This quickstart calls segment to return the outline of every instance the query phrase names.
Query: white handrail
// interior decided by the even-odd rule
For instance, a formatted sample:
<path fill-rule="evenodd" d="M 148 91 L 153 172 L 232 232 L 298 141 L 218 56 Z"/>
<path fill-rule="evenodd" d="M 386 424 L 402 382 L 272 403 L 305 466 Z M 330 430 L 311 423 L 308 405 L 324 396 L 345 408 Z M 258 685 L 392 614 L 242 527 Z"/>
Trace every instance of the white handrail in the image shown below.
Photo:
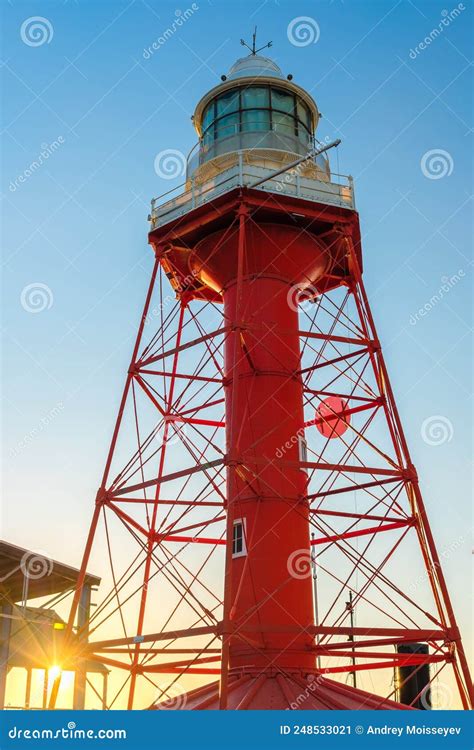
<path fill-rule="evenodd" d="M 196 207 L 204 204 L 215 196 L 220 195 L 237 187 L 245 187 L 257 189 L 272 193 L 287 194 L 318 202 L 354 209 L 355 205 L 353 181 L 352 177 L 331 172 L 328 179 L 318 179 L 305 177 L 297 171 L 293 174 L 288 173 L 279 179 L 274 170 L 265 168 L 255 164 L 244 164 L 242 152 L 238 152 L 238 159 L 236 163 L 212 179 L 200 186 L 193 177 L 187 184 L 189 188 L 166 201 L 162 200 L 184 186 L 179 186 L 152 200 L 150 219 L 153 226 L 171 220 L 171 215 L 179 216 Z"/>

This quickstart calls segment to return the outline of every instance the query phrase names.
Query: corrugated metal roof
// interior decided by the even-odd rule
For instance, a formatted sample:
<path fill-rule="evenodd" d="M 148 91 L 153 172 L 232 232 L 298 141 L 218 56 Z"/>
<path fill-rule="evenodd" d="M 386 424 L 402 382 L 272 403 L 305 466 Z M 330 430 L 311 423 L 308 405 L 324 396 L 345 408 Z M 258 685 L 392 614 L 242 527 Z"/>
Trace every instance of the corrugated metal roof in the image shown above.
<path fill-rule="evenodd" d="M 228 706 L 229 710 L 376 710 L 414 710 L 405 705 L 335 681 L 319 675 L 288 674 L 280 673 L 253 675 L 247 674 L 231 677 L 229 683 Z M 219 708 L 219 683 L 215 682 L 184 694 L 175 705 L 170 701 L 165 700 L 151 706 L 152 710 L 175 708 L 182 710 L 214 710 Z"/>
<path fill-rule="evenodd" d="M 0 598 L 10 603 L 21 602 L 25 578 L 29 579 L 27 596 L 28 600 L 44 596 L 50 596 L 70 590 L 74 588 L 79 574 L 79 570 L 70 566 L 47 557 L 44 553 L 38 553 L 0 540 Z M 86 574 L 86 583 L 94 586 L 99 584 L 101 579 L 90 574 Z"/>

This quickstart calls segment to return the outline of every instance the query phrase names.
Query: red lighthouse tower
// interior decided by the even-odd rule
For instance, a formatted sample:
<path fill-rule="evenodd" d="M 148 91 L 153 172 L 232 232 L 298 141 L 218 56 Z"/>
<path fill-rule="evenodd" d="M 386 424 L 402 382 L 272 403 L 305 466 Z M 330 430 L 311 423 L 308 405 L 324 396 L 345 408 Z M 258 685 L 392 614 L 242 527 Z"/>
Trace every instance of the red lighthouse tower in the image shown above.
<path fill-rule="evenodd" d="M 193 119 L 200 141 L 188 160 L 186 183 L 175 193 L 152 202 L 150 239 L 155 263 L 94 514 L 69 622 L 69 659 L 80 667 L 83 659 L 96 659 L 125 675 L 114 700 L 127 693 L 129 707 L 148 705 L 193 709 L 316 708 L 431 708 L 430 685 L 442 683 L 442 702 L 469 707 L 473 696 L 466 657 L 392 391 L 362 279 L 361 241 L 352 180 L 331 172 L 323 145 L 314 140 L 320 112 L 309 93 L 284 76 L 274 62 L 253 52 L 233 66 L 228 76 L 199 102 Z M 84 575 L 102 529 L 110 570 L 109 583 L 92 618 L 89 632 L 73 634 Z M 371 691 L 359 687 L 367 672 L 371 675 Z"/>

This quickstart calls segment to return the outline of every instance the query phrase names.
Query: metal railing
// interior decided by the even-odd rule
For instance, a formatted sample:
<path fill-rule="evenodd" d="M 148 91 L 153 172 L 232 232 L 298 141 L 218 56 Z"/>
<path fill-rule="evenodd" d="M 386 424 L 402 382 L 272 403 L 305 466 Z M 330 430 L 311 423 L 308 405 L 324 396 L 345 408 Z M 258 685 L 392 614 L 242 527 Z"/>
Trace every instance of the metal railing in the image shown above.
<path fill-rule="evenodd" d="M 218 157 L 243 150 L 252 149 L 279 151 L 303 156 L 310 151 L 313 145 L 310 138 L 303 139 L 277 123 L 273 123 L 270 129 L 261 127 L 263 123 L 257 121 L 245 123 L 244 128 L 237 124 L 225 128 L 227 133 L 207 142 L 205 137 L 196 143 L 188 156 L 187 163 L 187 179 L 190 179 L 194 172 L 201 166 Z M 323 167 L 322 160 L 319 166 Z"/>
<path fill-rule="evenodd" d="M 250 187 L 263 178 L 268 178 L 255 189 L 276 194 L 289 195 L 320 203 L 351 209 L 355 208 L 354 190 L 352 177 L 334 173 L 324 174 L 324 179 L 305 178 L 297 168 L 274 177 L 274 163 L 265 168 L 263 159 L 261 165 L 245 164 L 243 152 L 239 150 L 236 163 L 204 183 L 199 183 L 193 178 L 151 200 L 151 211 L 149 219 L 153 228 L 168 223 L 196 207 L 211 201 L 215 198 L 238 187 Z"/>

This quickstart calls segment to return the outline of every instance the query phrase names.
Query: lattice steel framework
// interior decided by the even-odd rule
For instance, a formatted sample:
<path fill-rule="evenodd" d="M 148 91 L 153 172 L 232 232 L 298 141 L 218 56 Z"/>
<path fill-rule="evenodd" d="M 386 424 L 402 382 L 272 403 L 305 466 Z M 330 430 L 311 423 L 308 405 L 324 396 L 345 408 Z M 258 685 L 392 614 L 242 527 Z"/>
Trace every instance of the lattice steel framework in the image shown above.
<path fill-rule="evenodd" d="M 250 488 L 258 482 L 255 457 L 248 466 L 245 457 L 226 455 L 224 392 L 231 376 L 224 369 L 223 349 L 228 336 L 239 335 L 240 356 L 252 362 L 268 331 L 260 330 L 256 315 L 249 325 L 243 299 L 234 320 L 225 319 L 218 294 L 203 290 L 194 275 L 186 278 L 174 262 L 181 248 L 191 247 L 192 232 L 230 215 L 226 232 L 238 234 L 238 281 L 246 269 L 246 234 L 263 210 L 288 213 L 296 204 L 302 232 L 317 229 L 334 249 L 333 264 L 317 287 L 298 288 L 301 352 L 299 376 L 303 381 L 307 455 L 298 467 L 307 472 L 312 549 L 318 572 L 318 622 L 310 628 L 315 670 L 344 679 L 349 673 L 370 671 L 381 699 L 395 696 L 391 678 L 395 666 L 430 664 L 432 682 L 450 665 L 463 707 L 470 707 L 472 696 L 468 665 L 417 478 L 404 434 L 363 282 L 357 232 L 351 229 L 355 213 L 298 201 L 292 202 L 254 190 L 239 190 L 150 234 L 156 258 L 87 541 L 79 583 L 70 612 L 69 633 L 73 633 L 83 579 L 92 554 L 101 549 L 110 573 L 87 633 L 78 633 L 81 647 L 71 645 L 66 659 L 96 658 L 123 676 L 110 699 L 110 708 L 119 705 L 126 695 L 128 708 L 171 697 L 179 708 L 181 691 L 214 674 L 220 679 L 220 708 L 227 708 L 229 684 L 228 654 L 232 639 L 242 639 L 250 648 L 260 649 L 256 633 L 232 617 L 235 592 L 230 585 L 229 567 L 232 555 L 232 520 L 239 512 L 228 508 L 226 487 L 233 474 L 246 477 Z M 428 642 L 430 655 L 396 653 L 395 645 L 412 641 Z M 277 460 L 282 471 L 291 466 L 283 448 L 278 456 L 260 456 L 261 467 Z M 297 563 L 296 576 L 311 575 L 310 552 Z M 349 627 L 348 590 L 357 614 L 356 627 Z M 337 397 L 344 407 L 331 414 L 331 397 Z M 54 706 L 60 681 L 56 682 L 50 702 Z"/>

